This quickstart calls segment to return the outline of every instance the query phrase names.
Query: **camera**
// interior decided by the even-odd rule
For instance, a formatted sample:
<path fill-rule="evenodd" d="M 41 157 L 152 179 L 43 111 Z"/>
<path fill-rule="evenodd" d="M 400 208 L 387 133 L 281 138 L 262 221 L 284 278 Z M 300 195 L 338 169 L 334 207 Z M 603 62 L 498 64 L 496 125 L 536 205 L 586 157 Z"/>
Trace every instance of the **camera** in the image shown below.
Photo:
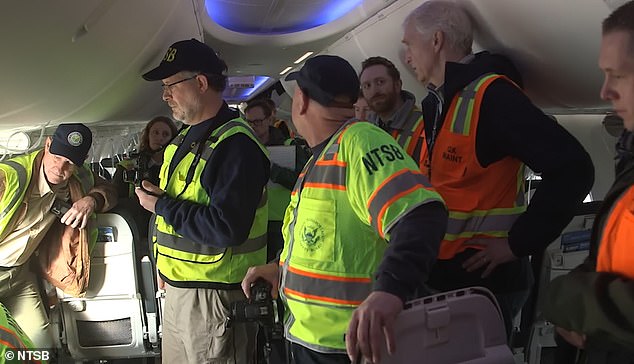
<path fill-rule="evenodd" d="M 151 156 L 146 153 L 138 153 L 135 159 L 133 169 L 127 169 L 123 171 L 123 178 L 124 182 L 130 183 L 137 187 L 141 187 L 141 181 L 149 178 L 149 164 Z M 131 156 L 134 158 L 135 156 Z"/>
<path fill-rule="evenodd" d="M 265 327 L 272 327 L 279 322 L 277 315 L 277 304 L 271 295 L 271 285 L 263 279 L 259 279 L 251 286 L 250 293 L 250 300 L 236 301 L 231 303 L 230 312 L 227 322 L 227 326 L 230 327 L 232 323 L 251 322 L 256 322 Z"/>
<path fill-rule="evenodd" d="M 51 212 L 59 218 L 61 219 L 72 206 L 72 205 L 68 203 L 58 199 L 55 199 L 52 206 L 51 205 L 50 212 Z"/>
<path fill-rule="evenodd" d="M 257 322 L 264 332 L 265 343 L 264 344 L 265 356 L 267 360 L 271 350 L 271 340 L 277 339 L 278 340 L 283 338 L 283 328 L 277 305 L 277 301 L 272 298 L 270 283 L 262 279 L 258 279 L 250 288 L 250 300 L 232 302 L 229 315 L 226 321 L 226 327 L 231 327 L 232 323 L 251 322 Z"/>

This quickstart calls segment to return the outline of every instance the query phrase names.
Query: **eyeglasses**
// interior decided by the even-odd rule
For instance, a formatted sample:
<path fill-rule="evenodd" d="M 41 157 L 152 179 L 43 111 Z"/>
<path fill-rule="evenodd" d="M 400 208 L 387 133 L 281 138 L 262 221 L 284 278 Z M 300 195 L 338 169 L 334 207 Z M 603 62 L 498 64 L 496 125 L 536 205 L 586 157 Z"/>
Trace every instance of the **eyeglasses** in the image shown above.
<path fill-rule="evenodd" d="M 193 76 L 188 78 L 182 79 L 178 81 L 173 82 L 168 84 L 164 84 L 162 85 L 164 93 L 166 91 L 172 92 L 171 91 L 171 87 L 183 82 L 196 78 L 199 74 L 197 74 Z"/>
<path fill-rule="evenodd" d="M 267 117 L 268 118 L 256 119 L 253 120 L 245 119 L 246 122 L 255 126 L 261 126 L 265 120 L 266 121 L 269 118 Z"/>

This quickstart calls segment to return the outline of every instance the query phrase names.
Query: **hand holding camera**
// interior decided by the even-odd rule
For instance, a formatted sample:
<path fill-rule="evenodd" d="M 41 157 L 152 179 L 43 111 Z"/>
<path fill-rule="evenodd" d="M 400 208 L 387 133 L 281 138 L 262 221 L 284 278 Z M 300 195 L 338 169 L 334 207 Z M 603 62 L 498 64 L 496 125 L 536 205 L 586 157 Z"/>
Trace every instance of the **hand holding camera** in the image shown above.
<path fill-rule="evenodd" d="M 265 340 L 264 347 L 264 355 L 267 362 L 272 349 L 271 340 L 279 340 L 283 338 L 283 328 L 277 305 L 277 301 L 271 296 L 271 283 L 259 277 L 250 287 L 249 299 L 242 301 L 232 302 L 229 315 L 226 320 L 226 327 L 231 327 L 234 323 L 249 322 L 257 322 L 263 331 Z"/>
<path fill-rule="evenodd" d="M 142 187 L 141 184 L 142 180 L 149 178 L 149 164 L 151 159 L 151 155 L 145 153 L 141 153 L 136 156 L 131 168 L 127 169 L 123 171 L 123 181 L 129 183 L 134 184 L 135 187 Z"/>

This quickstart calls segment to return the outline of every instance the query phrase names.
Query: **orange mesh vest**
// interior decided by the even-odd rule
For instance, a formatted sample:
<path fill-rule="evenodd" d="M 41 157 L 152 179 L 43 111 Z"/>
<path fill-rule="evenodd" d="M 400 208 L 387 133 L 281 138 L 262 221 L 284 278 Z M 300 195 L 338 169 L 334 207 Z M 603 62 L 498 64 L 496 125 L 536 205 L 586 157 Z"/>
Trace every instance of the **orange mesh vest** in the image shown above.
<path fill-rule="evenodd" d="M 507 157 L 484 168 L 478 162 L 476 152 L 476 134 L 482 100 L 486 89 L 495 80 L 501 78 L 511 82 L 507 77 L 495 74 L 487 74 L 473 81 L 453 98 L 432 150 L 431 162 L 428 153 L 427 143 L 423 143 L 421 153 L 418 159 L 422 172 L 430 178 L 432 185 L 445 201 L 449 211 L 448 227 L 440 248 L 439 259 L 450 259 L 467 248 L 482 249 L 478 246 L 471 245 L 467 242 L 474 238 L 506 238 L 511 227 L 519 215 L 525 211 L 524 180 L 524 164 L 516 158 Z"/>
<path fill-rule="evenodd" d="M 632 255 L 632 251 L 634 235 L 634 187 L 631 187 L 624 192 L 614 205 L 611 210 L 600 237 L 600 246 L 597 261 L 597 272 L 608 272 L 620 274 L 630 279 L 634 279 L 634 255 Z"/>

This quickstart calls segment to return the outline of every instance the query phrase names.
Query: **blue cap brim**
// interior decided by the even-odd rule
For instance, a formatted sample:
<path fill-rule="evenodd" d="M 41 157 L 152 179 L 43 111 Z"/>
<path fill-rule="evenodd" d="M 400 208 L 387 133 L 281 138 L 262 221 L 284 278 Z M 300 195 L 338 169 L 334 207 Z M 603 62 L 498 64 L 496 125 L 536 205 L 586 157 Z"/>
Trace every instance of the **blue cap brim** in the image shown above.
<path fill-rule="evenodd" d="M 299 71 L 295 71 L 297 72 L 292 72 L 290 73 L 286 76 L 285 81 L 289 81 L 296 80 L 299 78 Z"/>
<path fill-rule="evenodd" d="M 159 66 L 153 69 L 142 75 L 143 79 L 147 81 L 156 81 L 164 79 L 169 77 L 181 71 L 183 71 L 171 63 L 162 62 Z"/>

